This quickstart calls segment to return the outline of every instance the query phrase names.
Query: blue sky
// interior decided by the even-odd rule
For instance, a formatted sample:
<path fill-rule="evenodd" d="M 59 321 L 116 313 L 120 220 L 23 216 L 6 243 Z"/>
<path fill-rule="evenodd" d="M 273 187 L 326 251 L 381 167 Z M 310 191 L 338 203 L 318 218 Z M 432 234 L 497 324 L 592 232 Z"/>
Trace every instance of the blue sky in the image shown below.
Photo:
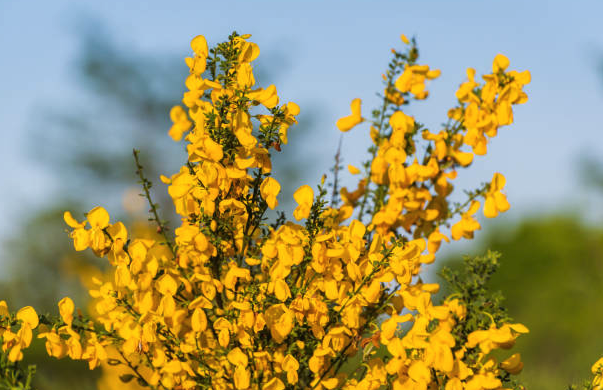
<path fill-rule="evenodd" d="M 0 239 L 7 236 L 14 220 L 31 208 L 43 205 L 61 184 L 27 152 L 32 141 L 27 132 L 32 120 L 48 102 L 74 101 L 80 92 L 72 76 L 74 59 L 79 45 L 78 34 L 84 27 L 79 21 L 82 15 L 97 18 L 120 46 L 147 53 L 172 53 L 184 57 L 190 54 L 189 42 L 194 35 L 203 34 L 212 43 L 222 40 L 233 30 L 251 34 L 264 53 L 277 48 L 287 56 L 277 88 L 282 101 L 293 101 L 321 107 L 312 142 L 297 147 L 306 148 L 314 163 L 307 166 L 307 179 L 315 182 L 328 167 L 340 136 L 334 125 L 336 119 L 348 113 L 350 99 L 360 96 L 367 111 L 376 101 L 375 92 L 381 88 L 380 76 L 389 58 L 391 47 L 400 46 L 399 35 L 417 36 L 423 62 L 442 70 L 442 76 L 430 85 L 431 98 L 414 106 L 410 112 L 434 131 L 444 121 L 447 109 L 454 104 L 454 91 L 464 79 L 466 67 L 475 67 L 479 73 L 489 72 L 494 55 L 501 52 L 510 58 L 512 69 L 532 71 L 532 82 L 526 89 L 531 100 L 515 110 L 515 124 L 502 130 L 489 147 L 489 157 L 480 159 L 459 183 L 469 185 L 488 180 L 498 170 L 507 177 L 507 193 L 513 208 L 503 218 L 518 219 L 524 215 L 555 210 L 565 203 L 586 213 L 601 213 L 576 186 L 580 186 L 575 163 L 582 154 L 603 155 L 601 128 L 603 121 L 603 74 L 598 73 L 597 66 L 603 55 L 602 3 L 581 1 L 503 1 L 309 1 L 299 2 L 253 1 L 206 2 L 196 1 L 28 1 L 0 0 L 0 162 L 3 169 L 3 189 L 0 193 Z M 343 141 L 346 163 L 358 163 L 363 160 L 368 129 L 359 127 L 347 134 Z"/>

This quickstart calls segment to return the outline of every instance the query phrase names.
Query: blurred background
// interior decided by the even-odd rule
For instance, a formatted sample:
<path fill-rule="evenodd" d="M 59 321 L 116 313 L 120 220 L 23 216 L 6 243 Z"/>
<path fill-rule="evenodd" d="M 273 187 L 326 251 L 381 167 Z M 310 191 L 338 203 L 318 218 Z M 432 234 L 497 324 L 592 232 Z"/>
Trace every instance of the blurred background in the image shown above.
<path fill-rule="evenodd" d="M 588 377 L 590 365 L 603 354 L 603 150 L 601 134 L 603 119 L 603 2 L 445 1 L 418 2 L 386 1 L 225 2 L 160 1 L 102 2 L 66 0 L 21 2 L 0 0 L 0 164 L 3 168 L 0 202 L 0 294 L 12 309 L 31 304 L 42 311 L 55 312 L 56 302 L 69 293 L 80 307 L 86 307 L 87 296 L 79 279 L 104 266 L 104 261 L 74 251 L 61 215 L 68 209 L 79 219 L 91 208 L 101 204 L 113 216 L 135 227 L 145 220 L 147 206 L 139 196 L 131 148 L 140 148 L 146 175 L 156 183 L 153 194 L 163 206 L 163 217 L 173 219 L 165 188 L 157 176 L 176 172 L 183 158 L 183 146 L 168 139 L 169 108 L 182 98 L 190 38 L 203 33 L 211 45 L 226 39 L 230 32 L 249 33 L 262 50 L 254 71 L 260 87 L 275 84 L 282 102 L 295 101 L 301 108 L 299 124 L 290 131 L 290 142 L 276 158 L 276 177 L 284 186 L 278 202 L 290 209 L 293 190 L 305 183 L 317 183 L 322 173 L 329 173 L 340 135 L 333 123 L 348 112 L 351 98 L 362 97 L 365 114 L 375 105 L 391 47 L 400 47 L 400 33 L 417 37 L 422 62 L 442 70 L 442 76 L 429 85 L 430 99 L 412 105 L 406 110 L 433 130 L 446 120 L 446 112 L 455 102 L 454 91 L 465 78 L 466 67 L 475 67 L 479 73 L 489 72 L 494 55 L 501 52 L 511 59 L 511 69 L 532 71 L 532 83 L 526 88 L 530 101 L 514 110 L 515 124 L 503 129 L 489 146 L 487 158 L 477 158 L 472 167 L 457 179 L 457 187 L 472 189 L 498 171 L 505 175 L 511 210 L 494 221 L 484 221 L 475 241 L 446 245 L 439 262 L 429 267 L 430 277 L 436 282 L 439 265 L 458 263 L 463 254 L 482 254 L 488 247 L 502 252 L 502 266 L 492 285 L 504 292 L 511 315 L 532 330 L 517 343 L 526 364 L 521 378 L 532 389 L 563 388 Z M 37 380 L 39 389 L 96 388 L 100 372 L 89 373 L 85 364 L 61 364 L 44 358 L 43 345 L 37 345 L 29 361 L 40 362 Z M 359 165 L 365 158 L 369 131 L 365 125 L 345 134 L 342 143 L 343 164 Z M 119 381 L 103 378 L 101 389 L 117 388 Z M 343 185 L 353 182 L 344 174 Z"/>

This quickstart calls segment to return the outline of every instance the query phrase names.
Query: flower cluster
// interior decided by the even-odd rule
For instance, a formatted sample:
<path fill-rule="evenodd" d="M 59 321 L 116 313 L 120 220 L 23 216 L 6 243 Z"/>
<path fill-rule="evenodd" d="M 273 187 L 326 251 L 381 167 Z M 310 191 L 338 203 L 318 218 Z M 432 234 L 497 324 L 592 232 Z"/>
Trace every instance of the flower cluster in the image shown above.
<path fill-rule="evenodd" d="M 474 216 L 485 200 L 484 215 L 491 218 L 510 208 L 502 189 L 506 178 L 497 172 L 491 181 L 470 193 L 465 203 L 453 204 L 450 199 L 459 170 L 472 164 L 475 155 L 485 155 L 488 140 L 496 136 L 499 127 L 512 124 L 512 106 L 527 101 L 522 87 L 529 82 L 529 72 L 506 71 L 509 61 L 500 54 L 494 59 L 493 72 L 477 83 L 473 69 L 457 92 L 458 105 L 448 113 L 449 121 L 438 133 L 430 131 L 400 108 L 412 101 L 427 98 L 426 82 L 437 78 L 441 72 L 419 64 L 416 43 L 402 36 L 406 50 L 394 52 L 386 74 L 382 105 L 369 120 L 361 116 L 361 99 L 351 101 L 351 114 L 337 121 L 337 127 L 345 132 L 368 121 L 372 143 L 364 169 L 349 166 L 350 173 L 362 175 L 355 190 L 342 189 L 328 205 L 324 180 L 315 190 L 306 184 L 295 191 L 294 223 L 282 215 L 270 224 L 265 212 L 277 208 L 281 185 L 272 175 L 271 153 L 279 152 L 301 109 L 294 103 L 279 104 L 276 87 L 256 88 L 252 62 L 259 56 L 259 47 L 246 36 L 234 34 L 211 50 L 201 35 L 191 41 L 193 56 L 185 60 L 190 70 L 181 106 L 171 109 L 171 138 L 186 141 L 186 161 L 177 173 L 163 178 L 181 221 L 172 238 L 157 217 L 159 239 L 132 238 L 121 221 L 112 224 L 104 208 L 94 207 L 80 223 L 68 212 L 64 213 L 76 251 L 88 249 L 111 262 L 113 277 L 107 280 L 95 279 L 90 295 L 95 299 L 93 320 L 74 313 L 74 303 L 67 297 L 59 303 L 60 317 L 38 332 L 51 356 L 87 360 L 91 369 L 102 363 L 128 369 L 120 379 L 155 389 L 380 389 L 502 389 L 523 366 L 517 353 L 500 363 L 489 355 L 492 350 L 510 348 L 519 335 L 528 331 L 522 324 L 493 322 L 489 326 L 463 334 L 458 330 L 469 314 L 464 302 L 451 296 L 439 304 L 432 300 L 440 285 L 423 283 L 420 276 L 423 265 L 433 262 L 443 240 L 469 238 L 481 227 Z M 3 346 L 11 361 L 19 361 L 39 320 L 32 308 L 23 308 L 13 319 L 0 303 L 0 318 L 12 325 L 0 328 Z M 16 334 L 10 330 L 13 323 L 21 325 Z"/>

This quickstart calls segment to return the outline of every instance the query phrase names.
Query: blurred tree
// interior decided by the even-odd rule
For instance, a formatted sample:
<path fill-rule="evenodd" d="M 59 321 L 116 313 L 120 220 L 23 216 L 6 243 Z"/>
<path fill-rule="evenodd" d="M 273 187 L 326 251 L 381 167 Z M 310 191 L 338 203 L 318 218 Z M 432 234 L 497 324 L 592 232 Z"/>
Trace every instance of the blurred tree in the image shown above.
<path fill-rule="evenodd" d="M 77 273 L 92 264 L 102 269 L 103 263 L 86 253 L 76 253 L 65 232 L 63 212 L 69 209 L 79 220 L 93 205 L 100 204 L 115 211 L 115 217 L 129 224 L 146 217 L 147 206 L 140 197 L 132 154 L 133 147 L 140 150 L 145 173 L 158 187 L 152 196 L 162 205 L 161 216 L 169 220 L 174 218 L 171 202 L 163 185 L 158 179 L 160 174 L 170 175 L 178 170 L 181 145 L 170 140 L 167 133 L 171 125 L 168 112 L 172 106 L 179 103 L 184 91 L 183 83 L 188 69 L 181 59 L 181 53 L 174 55 L 159 53 L 148 55 L 120 48 L 98 22 L 90 21 L 88 30 L 81 35 L 81 47 L 74 65 L 75 83 L 82 88 L 76 101 L 67 106 L 51 105 L 46 108 L 41 122 L 35 124 L 31 134 L 34 156 L 59 184 L 60 191 L 50 196 L 44 208 L 25 216 L 22 223 L 3 244 L 2 251 L 8 262 L 3 265 L 5 273 L 0 283 L 0 295 L 11 307 L 34 306 L 42 312 L 56 312 L 56 303 L 66 295 L 73 296 L 78 307 L 86 308 L 87 294 L 78 281 Z M 39 389 L 60 389 L 74 387 L 85 390 L 96 388 L 97 371 L 92 373 L 82 364 L 58 365 L 47 357 L 42 343 L 38 342 L 28 357 L 30 363 L 39 363 L 35 386 Z M 264 87 L 276 82 L 286 68 L 285 56 L 277 50 L 260 57 L 265 63 L 255 75 Z M 298 181 L 301 166 L 294 153 L 288 153 L 287 160 L 274 156 L 275 173 L 285 189 L 288 181 Z M 296 138 L 310 136 L 309 129 L 317 113 L 316 107 L 297 101 L 303 108 L 298 125 L 290 129 L 289 142 L 297 144 Z M 280 204 L 292 204 L 292 193 L 279 195 Z M 73 199 L 86 199 L 88 204 L 77 204 Z M 159 167 L 174 167 L 166 172 L 157 171 Z M 120 216 L 117 212 L 120 205 L 124 208 Z"/>
<path fill-rule="evenodd" d="M 521 353 L 525 366 L 520 380 L 533 390 L 541 390 L 566 387 L 571 383 L 580 383 L 589 376 L 589 368 L 603 350 L 603 340 L 600 336 L 603 320 L 603 230 L 591 227 L 582 222 L 574 215 L 533 217 L 522 221 L 516 226 L 493 226 L 482 240 L 476 253 L 484 253 L 487 248 L 502 253 L 500 268 L 491 281 L 492 290 L 501 290 L 506 299 L 505 304 L 511 317 L 530 328 L 530 334 L 519 340 L 516 349 Z M 461 264 L 460 256 L 453 256 L 439 263 L 457 269 Z"/>

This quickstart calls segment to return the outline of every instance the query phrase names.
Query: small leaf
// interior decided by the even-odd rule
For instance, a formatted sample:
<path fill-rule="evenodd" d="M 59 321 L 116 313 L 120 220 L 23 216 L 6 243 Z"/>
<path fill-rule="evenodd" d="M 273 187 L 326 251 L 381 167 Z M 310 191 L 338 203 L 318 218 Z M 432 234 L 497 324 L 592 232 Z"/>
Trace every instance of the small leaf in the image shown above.
<path fill-rule="evenodd" d="M 135 376 L 131 374 L 123 374 L 125 375 L 120 375 L 119 378 L 122 382 L 127 383 L 131 381 L 131 380 L 135 378 Z"/>

